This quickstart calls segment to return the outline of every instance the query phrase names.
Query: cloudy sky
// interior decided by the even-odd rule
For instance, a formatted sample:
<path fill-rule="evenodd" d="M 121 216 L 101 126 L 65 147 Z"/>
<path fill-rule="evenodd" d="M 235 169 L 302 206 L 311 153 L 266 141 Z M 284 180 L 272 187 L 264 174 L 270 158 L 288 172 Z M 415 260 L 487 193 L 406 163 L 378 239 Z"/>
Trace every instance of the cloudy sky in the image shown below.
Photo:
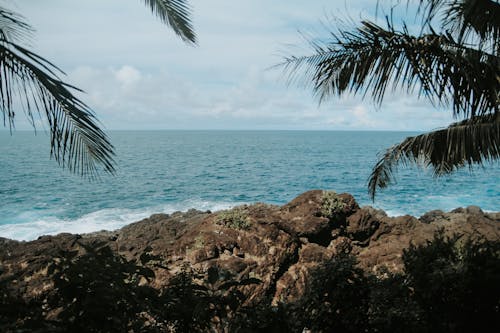
<path fill-rule="evenodd" d="M 428 103 L 400 93 L 390 95 L 379 109 L 368 100 L 347 96 L 330 100 L 319 106 L 311 91 L 299 86 L 288 86 L 281 70 L 270 68 L 282 61 L 284 55 L 309 53 L 298 31 L 311 34 L 324 33 L 321 21 L 332 15 L 357 19 L 374 17 L 376 0 L 329 1 L 325 0 L 192 0 L 193 14 L 192 19 L 199 43 L 196 47 L 185 44 L 167 27 L 159 22 L 141 0 L 3 0 L 4 5 L 22 14 L 37 31 L 30 45 L 36 52 L 57 65 L 67 74 L 66 81 L 77 86 L 87 93 L 80 97 L 94 110 L 106 129 L 285 129 L 326 130 L 429 130 L 444 126 L 452 120 L 450 111 L 433 109 Z M 18 119 L 17 128 L 22 129 L 25 125 Z"/>

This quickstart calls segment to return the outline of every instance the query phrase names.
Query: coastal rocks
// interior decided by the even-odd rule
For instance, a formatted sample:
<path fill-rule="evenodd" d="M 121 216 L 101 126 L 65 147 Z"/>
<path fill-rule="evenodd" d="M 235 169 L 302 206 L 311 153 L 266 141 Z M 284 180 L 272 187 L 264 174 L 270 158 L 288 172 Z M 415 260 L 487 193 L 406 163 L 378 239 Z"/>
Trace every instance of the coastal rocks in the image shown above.
<path fill-rule="evenodd" d="M 358 210 L 347 218 L 347 223 L 346 234 L 354 240 L 361 242 L 361 244 L 366 244 L 370 237 L 376 232 L 380 225 L 381 220 L 386 217 L 385 213 L 376 210 L 370 207 L 366 207 L 366 208 Z"/>
<path fill-rule="evenodd" d="M 322 191 L 318 190 L 310 191 L 300 195 L 289 203 L 283 206 L 280 211 L 280 218 L 277 222 L 277 224 L 291 234 L 293 234 L 299 237 L 313 237 L 325 232 L 329 227 L 330 222 L 328 218 L 320 216 Z"/>
<path fill-rule="evenodd" d="M 355 247 L 353 251 L 359 261 L 359 266 L 367 270 L 376 271 L 383 266 L 395 271 L 399 271 L 403 268 L 401 258 L 403 250 L 407 248 L 412 244 L 416 245 L 423 244 L 432 238 L 439 230 L 443 230 L 444 234 L 450 237 L 455 236 L 465 239 L 469 238 L 477 240 L 500 240 L 500 221 L 497 214 L 489 214 L 475 209 L 471 211 L 460 209 L 447 213 L 435 211 L 425 214 L 419 219 L 408 215 L 395 217 L 380 216 L 376 218 L 369 213 L 374 211 L 370 209 L 360 216 L 364 216 L 364 221 L 376 220 L 379 224 L 376 230 L 369 238 L 364 240 L 364 247 Z M 364 214 L 371 215 L 368 219 Z M 357 224 L 361 223 L 358 219 Z"/>
<path fill-rule="evenodd" d="M 447 235 L 458 235 L 464 239 L 468 237 L 490 240 L 500 240 L 500 213 L 483 213 L 478 207 L 459 208 L 451 212 L 432 211 L 419 218 L 408 216 L 389 217 L 382 211 L 369 207 L 360 208 L 352 196 L 346 193 L 334 195 L 338 208 L 332 215 L 324 214 L 325 191 L 315 190 L 302 194 L 282 207 L 259 203 L 238 208 L 238 217 L 245 220 L 242 224 L 220 223 L 220 211 L 215 213 L 192 210 L 185 213 L 157 214 L 115 231 L 105 231 L 82 235 L 61 234 L 56 236 L 44 236 L 32 242 L 19 242 L 0 238 L 0 303 L 16 302 L 23 305 L 23 313 L 0 316 L 0 331 L 8 331 L 17 325 L 33 318 L 43 319 L 50 323 L 68 320 L 86 309 L 78 307 L 89 302 L 84 293 L 103 293 L 116 304 L 127 304 L 125 321 L 136 320 L 126 325 L 142 323 L 141 318 L 147 318 L 148 325 L 163 325 L 151 319 L 162 300 L 163 294 L 174 281 L 187 272 L 193 272 L 196 282 L 212 294 L 221 293 L 229 286 L 238 290 L 239 302 L 249 306 L 269 298 L 273 304 L 295 301 L 308 289 L 311 272 L 322 263 L 334 260 L 338 254 L 351 254 L 357 257 L 358 266 L 366 271 L 375 272 L 385 269 L 399 272 L 402 268 L 402 252 L 412 244 L 423 244 L 441 230 Z M 140 309 L 140 316 L 130 309 Z"/>
<path fill-rule="evenodd" d="M 313 190 L 302 194 L 281 208 L 278 223 L 284 230 L 299 237 L 303 237 L 312 242 L 327 246 L 331 240 L 331 231 L 334 229 L 343 228 L 345 224 L 345 217 L 360 209 L 352 195 L 344 193 L 338 195 L 339 200 L 343 203 L 341 211 L 336 212 L 335 217 L 331 218 L 322 215 L 323 196 L 325 192 L 321 190 Z"/>

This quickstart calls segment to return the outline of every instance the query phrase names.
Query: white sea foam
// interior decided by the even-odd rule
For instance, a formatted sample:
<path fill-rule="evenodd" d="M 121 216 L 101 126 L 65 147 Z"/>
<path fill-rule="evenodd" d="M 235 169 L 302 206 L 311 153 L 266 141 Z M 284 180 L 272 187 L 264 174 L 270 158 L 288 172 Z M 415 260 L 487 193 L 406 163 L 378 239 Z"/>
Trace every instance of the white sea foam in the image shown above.
<path fill-rule="evenodd" d="M 402 211 L 392 210 L 387 210 L 385 211 L 387 215 L 387 216 L 392 217 L 402 216 L 407 214 L 409 213 L 400 212 Z"/>
<path fill-rule="evenodd" d="M 225 202 L 215 202 L 195 200 L 187 200 L 183 202 L 160 206 L 150 207 L 142 209 L 133 209 L 113 208 L 100 210 L 87 214 L 75 219 L 61 219 L 53 216 L 45 217 L 37 217 L 35 212 L 23 213 L 22 218 L 15 218 L 23 222 L 0 225 L 0 237 L 3 237 L 18 240 L 33 240 L 42 235 L 53 235 L 65 232 L 77 234 L 87 233 L 104 230 L 113 230 L 118 229 L 130 223 L 138 221 L 151 215 L 157 213 L 165 213 L 169 214 L 176 211 L 184 211 L 193 208 L 204 211 L 208 210 L 215 211 L 229 208 L 243 203 Z"/>

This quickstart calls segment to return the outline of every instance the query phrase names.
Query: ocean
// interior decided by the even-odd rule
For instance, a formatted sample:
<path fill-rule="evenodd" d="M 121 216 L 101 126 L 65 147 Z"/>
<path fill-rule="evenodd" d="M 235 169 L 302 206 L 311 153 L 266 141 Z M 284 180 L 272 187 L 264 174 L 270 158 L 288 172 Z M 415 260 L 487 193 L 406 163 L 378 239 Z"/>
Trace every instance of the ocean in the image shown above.
<path fill-rule="evenodd" d="M 369 205 L 383 209 L 390 215 L 411 214 L 417 216 L 434 209 L 448 211 L 460 206 L 477 205 L 487 211 L 500 211 L 500 164 L 496 162 L 470 171 L 465 169 L 446 177 L 435 179 L 430 171 L 416 168 L 401 168 L 397 174 L 397 183 L 378 193 L 374 204 L 367 194 L 367 179 L 377 159 L 377 153 L 409 136 L 418 133 L 398 132 L 288 131 L 110 131 L 109 135 L 116 149 L 117 175 L 102 174 L 100 181 L 90 182 L 59 168 L 55 161 L 49 159 L 49 138 L 45 132 L 15 131 L 11 137 L 8 131 L 0 131 L 0 236 L 20 240 L 32 240 L 43 234 L 56 234 L 61 232 L 82 233 L 103 230 L 112 230 L 157 213 L 171 213 L 192 208 L 215 211 L 246 203 L 263 202 L 274 204 L 284 204 L 303 192 L 312 189 L 326 189 L 353 194 L 360 205 Z"/>

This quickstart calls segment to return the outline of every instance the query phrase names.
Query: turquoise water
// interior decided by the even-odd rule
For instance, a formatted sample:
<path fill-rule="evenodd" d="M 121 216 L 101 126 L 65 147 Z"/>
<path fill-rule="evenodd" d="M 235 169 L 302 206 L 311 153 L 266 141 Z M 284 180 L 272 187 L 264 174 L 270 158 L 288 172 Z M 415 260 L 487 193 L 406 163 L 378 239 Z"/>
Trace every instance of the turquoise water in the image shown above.
<path fill-rule="evenodd" d="M 0 135 L 2 144 L 0 149 L 0 237 L 19 239 L 34 239 L 40 235 L 67 232 L 79 233 L 117 228 L 155 213 L 189 209 L 216 210 L 244 203 L 261 202 L 284 204 L 306 190 L 319 188 L 352 193 L 361 205 L 371 205 L 386 210 L 390 215 L 411 214 L 418 216 L 431 209 L 450 210 L 459 206 L 478 205 L 485 210 L 500 210 L 499 164 L 495 163 L 483 169 L 476 169 L 472 175 L 467 170 L 436 180 L 427 172 L 413 168 L 399 170 L 397 184 L 380 192 L 374 205 L 369 199 L 366 188 L 367 179 L 379 151 L 414 133 L 391 132 L 247 131 L 123 131 L 109 132 L 117 153 L 117 176 L 103 175 L 101 181 L 91 183 L 60 169 L 54 161 L 49 159 L 48 137 L 45 133 L 15 132 L 13 136 L 4 130 Z"/>

